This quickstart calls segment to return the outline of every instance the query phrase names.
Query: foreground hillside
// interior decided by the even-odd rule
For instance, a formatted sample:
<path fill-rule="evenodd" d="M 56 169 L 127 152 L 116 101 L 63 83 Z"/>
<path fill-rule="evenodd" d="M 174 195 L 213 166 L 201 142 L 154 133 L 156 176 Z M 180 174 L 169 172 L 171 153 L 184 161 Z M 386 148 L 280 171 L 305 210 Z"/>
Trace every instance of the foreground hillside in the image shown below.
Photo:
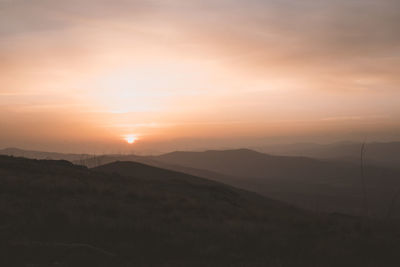
<path fill-rule="evenodd" d="M 357 218 L 311 214 L 291 207 L 283 203 L 265 198 L 215 182 L 184 174 L 152 167 L 137 163 L 117 162 L 91 170 L 63 161 L 33 160 L 0 156 L 0 254 L 0 266 L 398 266 L 399 232 L 396 227 L 389 229 L 363 223 Z"/>
<path fill-rule="evenodd" d="M 139 162 L 164 169 L 168 169 L 210 179 L 248 190 L 307 209 L 320 212 L 340 212 L 358 216 L 365 213 L 364 209 L 362 181 L 365 181 L 368 212 L 373 217 L 387 220 L 393 218 L 400 218 L 400 172 L 394 168 L 387 168 L 371 165 L 369 159 L 374 144 L 369 144 L 366 148 L 366 159 L 364 167 L 364 180 L 360 176 L 360 163 L 340 162 L 329 160 L 320 160 L 304 157 L 282 156 L 270 155 L 246 149 L 197 152 L 175 152 L 157 156 L 119 155 L 108 155 L 98 156 L 59 154 L 54 157 L 68 159 L 76 164 L 92 167 L 118 161 L 130 161 Z M 18 155 L 36 156 L 42 158 L 49 157 L 52 153 L 17 150 Z M 6 151 L 16 153 L 15 149 Z"/>

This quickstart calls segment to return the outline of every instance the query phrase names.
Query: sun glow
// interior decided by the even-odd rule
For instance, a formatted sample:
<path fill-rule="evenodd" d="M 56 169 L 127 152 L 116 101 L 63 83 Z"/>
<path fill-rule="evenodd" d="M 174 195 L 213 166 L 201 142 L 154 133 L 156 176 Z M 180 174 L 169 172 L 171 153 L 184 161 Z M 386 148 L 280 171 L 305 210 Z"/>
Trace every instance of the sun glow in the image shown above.
<path fill-rule="evenodd" d="M 126 135 L 124 138 L 124 139 L 128 144 L 132 144 L 136 142 L 138 139 L 138 137 L 134 135 Z"/>

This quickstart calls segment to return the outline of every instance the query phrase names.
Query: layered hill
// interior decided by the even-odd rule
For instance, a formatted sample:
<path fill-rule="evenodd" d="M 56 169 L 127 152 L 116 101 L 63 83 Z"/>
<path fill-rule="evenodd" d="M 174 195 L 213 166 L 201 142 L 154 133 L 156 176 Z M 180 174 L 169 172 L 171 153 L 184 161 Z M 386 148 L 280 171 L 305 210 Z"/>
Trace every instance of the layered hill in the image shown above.
<path fill-rule="evenodd" d="M 400 172 L 394 168 L 386 168 L 375 165 L 367 158 L 364 163 L 363 170 L 364 174 L 361 178 L 360 162 L 335 161 L 331 159 L 316 159 L 299 156 L 282 156 L 270 155 L 246 149 L 197 152 L 175 152 L 157 156 L 119 155 L 107 155 L 91 157 L 85 157 L 81 155 L 79 159 L 70 160 L 76 164 L 92 167 L 118 161 L 134 161 L 161 168 L 189 174 L 221 182 L 252 191 L 308 209 L 320 212 L 341 212 L 356 215 L 368 213 L 372 216 L 384 219 L 395 217 L 400 217 Z M 367 206 L 364 202 L 364 192 L 362 185 L 365 181 Z M 366 155 L 371 155 L 371 148 L 369 144 L 366 148 Z M 70 155 L 66 154 L 64 158 L 68 159 Z M 358 145 L 356 151 L 360 152 Z M 45 152 L 38 154 L 43 156 Z M 62 158 L 62 154 L 57 156 Z M 364 210 L 366 205 L 368 210 Z"/>
<path fill-rule="evenodd" d="M 152 159 L 173 166 L 185 166 L 187 171 L 193 174 L 197 174 L 195 170 L 207 170 L 209 177 L 237 186 L 282 200 L 310 209 L 328 212 L 342 212 L 354 214 L 362 214 L 363 202 L 363 193 L 362 182 L 366 184 L 366 195 L 370 214 L 381 218 L 400 215 L 396 200 L 400 191 L 400 171 L 364 164 L 362 177 L 360 163 L 339 162 L 301 157 L 270 155 L 246 149 L 234 150 L 195 152 L 175 152 L 157 156 Z"/>
<path fill-rule="evenodd" d="M 397 253 L 399 246 L 397 226 L 390 229 L 390 234 L 381 228 L 371 228 L 356 218 L 319 215 L 297 209 L 286 204 L 216 182 L 181 173 L 130 162 L 115 162 L 92 170 L 63 161 L 37 160 L 0 156 L 0 204 L 1 266 L 306 266 L 365 266 L 366 262 L 374 266 L 398 266 Z"/>
<path fill-rule="evenodd" d="M 93 156 L 88 154 L 70 154 L 66 153 L 48 152 L 43 151 L 27 150 L 16 148 L 3 148 L 5 149 L 0 149 L 0 155 L 4 155 L 17 157 L 21 157 L 34 159 L 38 159 L 61 160 L 67 160 L 72 162 L 75 161 L 80 162 L 84 162 L 84 160 L 91 158 L 93 158 Z"/>
<path fill-rule="evenodd" d="M 266 153 L 278 155 L 297 156 L 301 156 L 324 159 L 337 160 L 351 162 L 359 162 L 360 158 L 360 149 L 362 145 L 361 143 L 353 142 L 339 142 L 337 143 L 327 144 L 305 143 L 274 145 L 255 148 L 258 150 Z M 400 142 L 370 142 L 365 144 L 364 159 L 369 164 L 373 164 L 378 166 L 396 169 L 400 169 Z"/>

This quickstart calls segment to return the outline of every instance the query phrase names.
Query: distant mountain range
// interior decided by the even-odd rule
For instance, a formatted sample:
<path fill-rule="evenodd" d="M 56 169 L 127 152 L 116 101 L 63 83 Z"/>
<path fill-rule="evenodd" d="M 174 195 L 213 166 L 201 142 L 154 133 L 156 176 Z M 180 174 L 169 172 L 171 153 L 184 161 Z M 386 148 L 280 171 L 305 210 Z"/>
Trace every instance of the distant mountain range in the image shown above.
<path fill-rule="evenodd" d="M 328 160 L 352 162 L 359 162 L 360 158 L 360 152 L 362 143 L 347 141 L 349 142 L 340 142 L 328 144 L 306 143 L 283 144 L 254 147 L 253 150 L 271 155 L 307 157 L 311 158 Z M 400 142 L 370 142 L 365 144 L 364 157 L 366 164 L 375 165 L 389 168 L 400 169 Z M 73 161 L 84 161 L 95 156 L 88 154 L 67 154 L 52 152 L 47 152 L 24 150 L 16 148 L 8 148 L 4 149 L 0 149 L 0 154 L 5 155 L 10 155 L 41 159 L 61 159 Z"/>
<path fill-rule="evenodd" d="M 368 226 L 359 218 L 341 215 L 319 214 L 298 209 L 284 203 L 213 181 L 174 171 L 158 168 L 135 162 L 115 162 L 89 169 L 83 166 L 74 165 L 68 161 L 38 160 L 5 156 L 0 156 L 0 219 L 1 253 L 6 256 L 0 257 L 1 266 L 205 266 L 272 266 L 311 266 L 363 266 L 366 262 L 373 266 L 398 266 L 399 260 L 397 255 L 400 244 L 396 234 L 399 230 L 392 224 L 390 233 L 386 227 Z"/>
<path fill-rule="evenodd" d="M 29 150 L 25 150 L 17 148 L 6 148 L 0 150 L 0 155 L 5 155 L 17 157 L 22 157 L 34 159 L 39 159 L 60 160 L 77 161 L 82 160 L 93 157 L 93 155 L 85 154 L 69 154 L 65 153 L 49 152 L 37 151 Z"/>
<path fill-rule="evenodd" d="M 302 157 L 274 156 L 244 149 L 239 150 L 195 152 L 174 152 L 152 158 L 166 164 L 179 165 L 196 169 L 201 169 L 225 175 L 225 177 L 208 176 L 217 180 L 295 204 L 305 208 L 323 211 L 336 211 L 357 214 L 362 214 L 362 205 L 363 194 L 359 163 L 328 161 Z M 369 165 L 364 165 L 364 175 L 369 212 L 375 216 L 383 217 L 394 214 L 399 215 L 399 206 L 392 207 L 393 201 L 397 196 L 400 189 L 400 171 Z"/>
<path fill-rule="evenodd" d="M 174 152 L 158 156 L 152 156 L 146 157 L 133 155 L 123 156 L 103 156 L 87 161 L 89 167 L 116 161 L 134 161 L 194 175 L 214 180 L 255 192 L 308 209 L 327 212 L 342 212 L 357 215 L 364 214 L 362 181 L 359 162 L 352 162 L 314 159 L 305 157 L 281 156 L 269 155 L 246 149 L 233 150 L 196 152 Z M 386 168 L 373 165 L 365 164 L 364 169 L 364 179 L 366 183 L 367 205 L 371 215 L 383 218 L 390 216 L 400 216 L 400 203 L 396 203 L 400 190 L 400 172 L 392 168 Z"/>
<path fill-rule="evenodd" d="M 277 145 L 273 145 L 254 148 L 260 151 L 266 153 L 277 155 L 298 156 L 302 156 L 316 158 L 338 160 L 352 162 L 359 162 L 360 156 L 360 152 L 362 143 L 350 142 L 338 142 L 340 143 L 326 144 L 304 143 Z M 366 143 L 364 157 L 367 163 L 390 168 L 400 169 L 400 142 L 372 142 L 370 143 Z"/>
<path fill-rule="evenodd" d="M 298 156 L 279 156 L 266 154 L 247 149 L 195 152 L 174 152 L 157 156 L 117 155 L 90 156 L 86 155 L 65 155 L 64 159 L 68 159 L 76 164 L 94 167 L 117 161 L 133 161 L 161 168 L 185 173 L 213 180 L 252 191 L 311 210 L 327 212 L 340 212 L 356 215 L 360 215 L 367 212 L 374 216 L 382 218 L 400 216 L 400 176 L 400 172 L 394 168 L 381 167 L 366 160 L 364 168 L 364 179 L 366 186 L 366 194 L 368 211 L 364 207 L 361 171 L 359 161 L 350 161 L 326 159 L 316 159 Z M 30 152 L 25 153 L 18 151 L 24 155 L 35 156 L 42 158 L 48 157 L 52 153 L 42 152 Z M 366 155 L 370 153 L 372 147 L 368 144 L 366 150 Z M 55 154 L 59 158 L 63 158 L 63 154 Z M 350 146 L 356 148 L 355 143 Z"/>

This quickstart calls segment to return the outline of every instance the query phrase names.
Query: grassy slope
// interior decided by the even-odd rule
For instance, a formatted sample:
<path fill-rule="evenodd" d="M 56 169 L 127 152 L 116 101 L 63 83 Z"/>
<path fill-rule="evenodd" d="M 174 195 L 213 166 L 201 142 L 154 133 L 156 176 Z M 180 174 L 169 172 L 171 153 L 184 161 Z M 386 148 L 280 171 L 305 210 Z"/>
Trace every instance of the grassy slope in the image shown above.
<path fill-rule="evenodd" d="M 361 214 L 362 200 L 362 192 L 360 184 L 360 168 L 358 163 L 351 163 L 317 160 L 309 158 L 273 156 L 244 149 L 236 150 L 196 152 L 176 152 L 154 157 L 145 157 L 133 155 L 107 155 L 96 157 L 65 155 L 65 159 L 71 160 L 70 156 L 78 158 L 73 162 L 91 167 L 117 161 L 135 161 L 163 168 L 186 173 L 218 181 L 288 202 L 303 208 L 327 212 L 339 212 L 357 215 Z M 393 200 L 400 190 L 400 172 L 398 171 L 369 165 L 368 157 L 375 156 L 374 144 L 368 144 L 366 156 L 365 177 L 366 181 L 368 198 L 371 214 L 377 218 L 385 218 Z M 53 153 L 21 151 L 19 149 L 17 155 L 46 157 Z M 400 209 L 394 206 L 391 217 L 400 217 Z M 386 148 L 391 144 L 378 144 L 378 147 L 389 153 L 391 150 Z M 64 158 L 58 155 L 53 158 Z M 378 156 L 383 154 L 376 151 Z M 357 153 L 359 153 L 359 147 L 357 146 Z"/>
<path fill-rule="evenodd" d="M 133 163 L 119 162 L 91 170 L 62 161 L 32 160 L 0 156 L 0 206 L 1 266 L 24 266 L 28 263 L 47 264 L 58 262 L 67 266 L 398 266 L 397 252 L 399 245 L 394 229 L 388 234 L 382 229 L 365 230 L 355 219 L 318 216 L 293 208 L 288 205 L 218 183 L 192 176 Z"/>

